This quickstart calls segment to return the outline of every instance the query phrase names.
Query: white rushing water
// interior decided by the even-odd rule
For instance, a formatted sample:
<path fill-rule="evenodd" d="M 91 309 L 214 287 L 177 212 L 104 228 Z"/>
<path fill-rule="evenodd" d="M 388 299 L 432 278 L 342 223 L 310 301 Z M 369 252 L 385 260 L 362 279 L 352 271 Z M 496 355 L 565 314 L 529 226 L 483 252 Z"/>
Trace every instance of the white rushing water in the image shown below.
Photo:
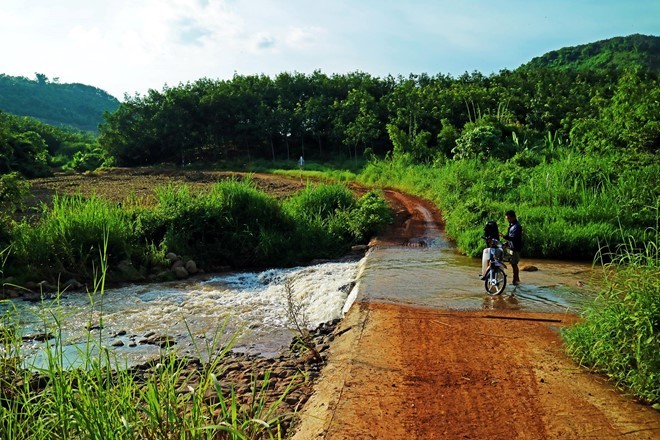
<path fill-rule="evenodd" d="M 87 351 L 89 340 L 111 349 L 121 363 L 136 364 L 158 355 L 161 346 L 143 343 L 150 334 L 163 335 L 173 338 L 180 353 L 204 357 L 207 346 L 215 340 L 225 342 L 235 335 L 240 335 L 234 346 L 236 350 L 267 355 L 274 355 L 289 344 L 294 333 L 292 324 L 287 317 L 287 302 L 286 285 L 290 285 L 293 304 L 300 307 L 299 317 L 305 318 L 310 328 L 341 317 L 347 299 L 359 276 L 359 262 L 330 262 L 305 267 L 236 273 L 215 276 L 205 281 L 140 285 L 108 290 L 102 295 L 89 296 L 81 293 L 64 294 L 58 299 L 35 304 L 17 300 L 0 306 L 6 309 L 12 305 L 17 308 L 25 334 L 56 333 L 59 327 L 64 347 L 64 354 L 69 364 L 76 365 L 79 350 Z M 28 358 L 37 365 L 43 365 L 46 354 L 44 342 L 31 341 L 23 348 L 33 354 Z M 222 328 L 222 336 L 217 335 Z"/>

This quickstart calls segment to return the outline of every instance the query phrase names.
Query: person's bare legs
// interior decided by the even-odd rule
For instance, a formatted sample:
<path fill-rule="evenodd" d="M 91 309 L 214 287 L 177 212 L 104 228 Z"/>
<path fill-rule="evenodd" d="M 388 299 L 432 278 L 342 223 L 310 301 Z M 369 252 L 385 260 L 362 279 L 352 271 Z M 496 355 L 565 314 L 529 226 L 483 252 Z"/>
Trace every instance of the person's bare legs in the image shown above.
<path fill-rule="evenodd" d="M 511 265 L 513 273 L 513 279 L 512 283 L 515 285 L 519 284 L 520 282 L 519 273 L 519 269 L 518 264 L 514 264 L 512 263 Z"/>

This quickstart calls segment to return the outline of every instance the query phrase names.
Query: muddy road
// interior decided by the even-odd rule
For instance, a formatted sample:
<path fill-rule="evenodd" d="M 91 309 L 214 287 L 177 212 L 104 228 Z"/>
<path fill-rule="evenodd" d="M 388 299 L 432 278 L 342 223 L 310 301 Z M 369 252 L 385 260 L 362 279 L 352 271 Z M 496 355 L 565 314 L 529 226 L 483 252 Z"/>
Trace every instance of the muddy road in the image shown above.
<path fill-rule="evenodd" d="M 365 291 L 352 306 L 341 323 L 331 349 L 330 360 L 302 414 L 302 423 L 294 439 L 579 439 L 660 438 L 660 413 L 623 395 L 604 378 L 579 367 L 563 353 L 559 329 L 577 322 L 578 316 L 568 313 L 540 313 L 521 310 L 445 310 L 378 300 Z M 422 199 L 388 191 L 387 195 L 398 220 L 373 246 L 422 246 L 442 228 L 438 211 Z"/>

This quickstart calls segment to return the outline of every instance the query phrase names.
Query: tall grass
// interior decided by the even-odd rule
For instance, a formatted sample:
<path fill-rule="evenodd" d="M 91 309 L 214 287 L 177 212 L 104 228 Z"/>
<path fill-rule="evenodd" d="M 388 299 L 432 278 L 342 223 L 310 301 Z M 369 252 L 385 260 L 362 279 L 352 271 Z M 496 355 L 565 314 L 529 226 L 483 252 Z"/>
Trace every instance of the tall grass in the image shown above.
<path fill-rule="evenodd" d="M 294 220 L 298 251 L 306 258 L 318 258 L 319 253 L 336 256 L 347 251 L 352 244 L 363 242 L 378 231 L 383 226 L 391 221 L 391 214 L 385 201 L 381 194 L 375 191 L 369 192 L 357 200 L 345 185 L 337 184 L 308 184 L 306 188 L 283 202 L 283 210 Z"/>
<path fill-rule="evenodd" d="M 286 234 L 291 228 L 290 222 L 281 212 L 276 200 L 256 188 L 252 181 L 225 180 L 215 184 L 209 191 L 193 195 L 187 187 L 164 187 L 157 190 L 157 203 L 155 207 L 138 211 L 135 218 L 139 233 L 146 241 L 158 243 L 169 251 L 195 258 L 202 264 L 219 266 L 232 265 L 240 267 L 267 264 L 272 258 L 273 252 L 286 248 Z"/>
<path fill-rule="evenodd" d="M 102 247 L 102 236 L 107 232 L 108 260 L 112 264 L 131 256 L 135 250 L 135 237 L 126 212 L 120 207 L 112 203 L 94 196 L 86 199 L 81 196 L 67 197 L 54 196 L 52 209 L 44 205 L 41 220 L 35 224 L 24 222 L 18 225 L 13 233 L 11 264 L 24 268 L 34 275 L 45 278 L 54 273 L 75 273 L 91 279 L 94 271 L 93 263 Z"/>
<path fill-rule="evenodd" d="M 469 255 L 478 256 L 482 248 L 481 238 L 483 225 L 490 220 L 503 221 L 504 212 L 510 208 L 516 211 L 525 231 L 524 256 L 535 257 L 592 260 L 602 242 L 606 242 L 614 248 L 623 242 L 618 230 L 623 227 L 627 234 L 641 242 L 645 228 L 654 224 L 656 215 L 649 207 L 655 206 L 660 185 L 660 166 L 652 161 L 640 163 L 637 167 L 628 167 L 613 156 L 591 157 L 566 154 L 552 162 L 540 160 L 533 166 L 523 166 L 512 160 L 505 162 L 493 159 L 483 161 L 477 160 L 443 161 L 432 166 L 410 164 L 397 160 L 372 161 L 358 177 L 364 183 L 394 187 L 423 196 L 435 202 L 442 211 L 449 236 L 455 240 L 459 249 Z"/>
<path fill-rule="evenodd" d="M 186 185 L 157 188 L 155 203 L 129 197 L 120 205 L 94 197 L 55 197 L 52 208 L 44 207 L 40 220 L 35 223 L 22 222 L 11 231 L 12 251 L 5 267 L 7 274 L 33 281 L 65 282 L 73 276 L 86 283 L 93 278 L 95 257 L 101 247 L 101 237 L 107 232 L 109 280 L 120 281 L 143 279 L 150 273 L 162 271 L 166 253 L 172 252 L 194 260 L 207 271 L 228 266 L 238 268 L 301 265 L 312 259 L 336 257 L 349 249 L 351 245 L 364 240 L 388 220 L 388 212 L 383 198 L 374 192 L 360 202 L 344 185 L 322 184 L 312 185 L 287 200 L 279 200 L 258 189 L 251 179 L 240 180 L 232 179 L 218 182 L 206 191 L 192 193 Z M 127 260 L 135 270 L 129 273 L 119 265 Z"/>
<path fill-rule="evenodd" d="M 565 330 L 563 334 L 568 352 L 581 364 L 608 375 L 619 385 L 626 388 L 643 400 L 651 403 L 660 404 L 660 287 L 660 259 L 659 236 L 657 227 L 641 245 L 630 239 L 621 247 L 610 263 L 603 266 L 606 280 L 606 288 L 591 307 L 584 314 L 584 322 Z"/>

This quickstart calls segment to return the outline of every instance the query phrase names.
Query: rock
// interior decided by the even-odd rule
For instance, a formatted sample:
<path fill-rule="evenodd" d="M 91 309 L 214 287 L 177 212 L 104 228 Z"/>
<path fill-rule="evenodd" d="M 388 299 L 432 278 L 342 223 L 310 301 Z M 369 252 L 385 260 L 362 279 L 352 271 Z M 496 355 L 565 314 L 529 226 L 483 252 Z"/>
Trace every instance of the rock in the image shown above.
<path fill-rule="evenodd" d="M 43 300 L 41 299 L 47 299 L 47 297 L 42 297 L 42 296 L 41 292 L 34 292 L 30 291 L 22 295 L 22 299 L 27 302 L 39 302 Z"/>
<path fill-rule="evenodd" d="M 182 266 L 177 266 L 172 270 L 177 278 L 180 279 L 184 279 L 188 277 L 189 275 L 188 271 Z"/>
<path fill-rule="evenodd" d="M 539 271 L 539 268 L 533 265 L 526 265 L 521 268 L 522 271 L 531 272 Z"/>
<path fill-rule="evenodd" d="M 198 271 L 197 265 L 196 265 L 195 261 L 191 260 L 188 260 L 185 265 L 185 267 L 186 271 L 190 274 L 196 274 Z"/>
<path fill-rule="evenodd" d="M 369 248 L 369 246 L 367 245 L 355 245 L 351 247 L 351 251 L 354 252 L 366 252 Z"/>
<path fill-rule="evenodd" d="M 58 290 L 56 286 L 51 285 L 51 284 L 44 280 L 38 283 L 37 284 L 37 288 L 42 292 L 55 292 Z"/>
<path fill-rule="evenodd" d="M 19 298 L 20 298 L 23 292 L 23 291 L 17 288 L 13 288 L 8 286 L 3 286 L 3 287 L 6 297 L 14 299 Z"/>
<path fill-rule="evenodd" d="M 178 267 L 185 267 L 184 262 L 181 260 L 178 260 L 174 261 L 171 267 L 171 270 L 173 270 L 177 268 Z"/>
<path fill-rule="evenodd" d="M 43 342 L 48 340 L 53 339 L 53 335 L 49 332 L 42 332 L 44 333 L 40 333 L 24 335 L 22 338 L 23 341 L 32 341 Z"/>
<path fill-rule="evenodd" d="M 155 345 L 159 346 L 162 348 L 166 348 L 177 344 L 173 337 L 165 335 L 153 335 L 139 341 L 140 344 L 144 344 Z"/>
<path fill-rule="evenodd" d="M 158 273 L 148 276 L 149 280 L 154 281 L 166 281 L 170 279 L 172 272 L 169 270 L 165 270 Z"/>
<path fill-rule="evenodd" d="M 123 341 L 122 340 L 118 340 L 116 341 L 111 345 L 114 347 L 121 347 L 125 345 Z"/>
<path fill-rule="evenodd" d="M 179 258 L 175 253 L 171 252 L 170 252 L 166 254 L 165 258 L 171 262 L 174 262 L 178 260 Z"/>
<path fill-rule="evenodd" d="M 144 275 L 136 268 L 135 268 L 130 260 L 122 260 L 117 266 L 116 268 L 120 275 L 123 280 L 130 281 L 142 281 L 146 279 Z"/>
<path fill-rule="evenodd" d="M 84 286 L 83 284 L 79 282 L 74 278 L 67 280 L 62 286 L 62 290 L 79 290 L 83 288 Z"/>

